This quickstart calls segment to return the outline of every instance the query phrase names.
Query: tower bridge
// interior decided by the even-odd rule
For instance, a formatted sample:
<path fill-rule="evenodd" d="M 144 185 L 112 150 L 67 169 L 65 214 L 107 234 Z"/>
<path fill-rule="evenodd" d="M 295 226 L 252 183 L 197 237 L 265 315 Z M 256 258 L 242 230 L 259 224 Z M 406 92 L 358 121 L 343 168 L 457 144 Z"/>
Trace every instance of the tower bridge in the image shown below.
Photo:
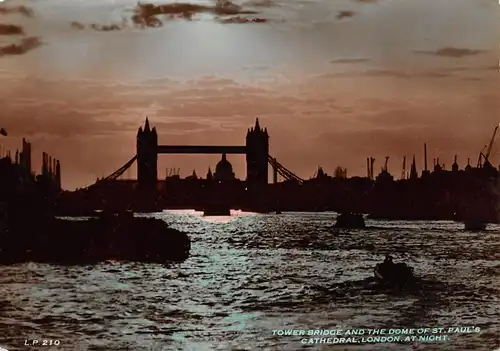
<path fill-rule="evenodd" d="M 148 118 L 146 118 L 144 128 L 140 127 L 137 134 L 136 155 L 129 160 L 126 164 L 103 180 L 116 180 L 137 161 L 137 177 L 138 185 L 144 189 L 155 189 L 158 178 L 158 154 L 241 154 L 246 156 L 246 181 L 248 186 L 253 187 L 265 187 L 268 183 L 268 169 L 270 164 L 273 170 L 273 179 L 276 184 L 278 173 L 285 179 L 301 183 L 304 181 L 299 177 L 279 163 L 276 159 L 269 155 L 269 136 L 266 128 L 261 128 L 257 117 L 254 127 L 247 129 L 245 145 L 164 145 L 158 144 L 158 134 L 155 126 L 151 128 Z"/>
<path fill-rule="evenodd" d="M 246 154 L 247 146 L 209 146 L 187 145 L 159 145 L 157 148 L 159 154 L 224 154 L 222 153 L 231 154 Z"/>

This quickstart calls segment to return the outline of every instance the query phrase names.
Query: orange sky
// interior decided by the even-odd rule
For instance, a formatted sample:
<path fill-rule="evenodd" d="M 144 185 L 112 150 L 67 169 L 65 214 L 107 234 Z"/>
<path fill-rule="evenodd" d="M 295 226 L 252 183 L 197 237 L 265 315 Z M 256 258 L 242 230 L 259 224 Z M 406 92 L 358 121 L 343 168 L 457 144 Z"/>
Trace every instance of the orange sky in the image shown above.
<path fill-rule="evenodd" d="M 40 1 L 13 0 L 0 3 L 0 123 L 10 135 L 0 141 L 4 147 L 15 149 L 25 135 L 33 144 L 35 166 L 39 169 L 42 150 L 61 160 L 64 188 L 85 186 L 117 169 L 134 155 L 136 131 L 147 115 L 158 130 L 161 144 L 244 144 L 245 133 L 257 116 L 269 130 L 271 155 L 304 179 L 312 176 L 319 164 L 330 174 L 337 165 L 347 167 L 349 175 L 365 175 L 366 156 L 376 157 L 375 171 L 381 166 L 385 156 L 390 156 L 389 170 L 399 177 L 403 156 L 417 155 L 419 169 L 422 165 L 423 142 L 427 140 L 430 161 L 435 157 L 450 165 L 455 153 L 464 167 L 468 156 L 474 161 L 500 119 L 500 74 L 498 70 L 500 54 L 500 7 L 496 0 L 362 0 L 315 0 L 239 1 L 240 7 L 217 6 L 211 1 L 193 1 L 198 7 L 162 7 L 169 14 L 152 17 L 150 13 L 136 11 L 136 2 L 131 0 L 50 0 Z M 221 157 L 216 155 L 161 155 L 158 176 L 164 177 L 166 167 L 181 168 L 181 175 L 189 175 L 195 167 L 200 176 Z M 244 156 L 229 155 L 237 176 L 245 178 Z M 239 23 L 249 18 L 260 18 L 262 23 Z M 499 164 L 500 148 L 493 151 L 493 160 Z M 126 174 L 135 177 L 135 168 Z"/>

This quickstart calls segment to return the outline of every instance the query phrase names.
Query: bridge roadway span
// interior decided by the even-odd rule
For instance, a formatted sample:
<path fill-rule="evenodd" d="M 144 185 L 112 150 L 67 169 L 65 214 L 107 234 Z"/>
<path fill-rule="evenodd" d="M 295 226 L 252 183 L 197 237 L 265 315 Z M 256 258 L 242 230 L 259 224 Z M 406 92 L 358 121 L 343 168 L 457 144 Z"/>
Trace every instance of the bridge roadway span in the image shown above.
<path fill-rule="evenodd" d="M 178 145 L 159 145 L 157 148 L 157 153 L 160 154 L 220 154 L 224 153 L 229 154 L 246 154 L 247 150 L 246 146 L 218 146 Z"/>

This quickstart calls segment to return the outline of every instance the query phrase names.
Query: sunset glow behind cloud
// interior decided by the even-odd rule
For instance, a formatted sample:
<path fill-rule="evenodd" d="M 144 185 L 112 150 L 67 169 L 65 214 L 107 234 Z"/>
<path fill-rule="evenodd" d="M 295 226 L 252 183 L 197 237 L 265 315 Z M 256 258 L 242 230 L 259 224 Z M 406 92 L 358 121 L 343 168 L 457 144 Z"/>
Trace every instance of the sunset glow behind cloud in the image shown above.
<path fill-rule="evenodd" d="M 389 171 L 399 175 L 403 156 L 421 158 L 423 143 L 428 142 L 429 158 L 436 157 L 450 165 L 456 153 L 461 164 L 476 157 L 500 119 L 499 75 L 500 9 L 496 1 L 485 0 L 355 1 L 298 0 L 288 1 L 255 0 L 234 2 L 196 1 L 174 5 L 169 1 L 138 5 L 134 0 L 83 1 L 67 0 L 9 0 L 0 6 L 0 122 L 9 132 L 9 137 L 2 140 L 4 147 L 17 148 L 23 135 L 33 143 L 36 168 L 40 164 L 41 152 L 45 151 L 62 161 L 63 187 L 70 188 L 87 185 L 117 169 L 135 153 L 135 134 L 146 115 L 157 128 L 162 144 L 243 144 L 246 131 L 257 117 L 269 129 L 271 154 L 303 178 L 311 177 L 319 164 L 330 174 L 337 165 L 347 167 L 349 175 L 365 175 L 365 158 L 371 156 L 381 160 L 390 155 Z M 220 156 L 192 155 L 160 156 L 159 176 L 164 177 L 164 167 L 181 168 L 181 176 L 190 175 L 194 167 L 201 176 Z M 230 156 L 237 177 L 245 177 L 244 157 Z M 493 148 L 492 161 L 500 163 L 500 153 Z"/>

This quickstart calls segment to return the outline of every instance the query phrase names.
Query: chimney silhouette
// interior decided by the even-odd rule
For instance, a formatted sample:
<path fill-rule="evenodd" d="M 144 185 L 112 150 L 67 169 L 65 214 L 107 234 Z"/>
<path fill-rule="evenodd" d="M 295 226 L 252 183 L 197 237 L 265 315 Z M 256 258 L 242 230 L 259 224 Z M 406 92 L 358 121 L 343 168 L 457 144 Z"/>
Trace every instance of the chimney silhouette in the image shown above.
<path fill-rule="evenodd" d="M 55 167 L 55 171 L 56 183 L 58 189 L 60 190 L 62 189 L 61 182 L 61 168 L 59 160 L 58 159 Z"/>
<path fill-rule="evenodd" d="M 427 160 L 427 150 L 426 143 L 424 143 L 424 171 L 428 171 Z"/>
<path fill-rule="evenodd" d="M 44 152 L 42 152 L 42 176 L 45 176 L 47 172 L 46 155 L 46 153 Z"/>

